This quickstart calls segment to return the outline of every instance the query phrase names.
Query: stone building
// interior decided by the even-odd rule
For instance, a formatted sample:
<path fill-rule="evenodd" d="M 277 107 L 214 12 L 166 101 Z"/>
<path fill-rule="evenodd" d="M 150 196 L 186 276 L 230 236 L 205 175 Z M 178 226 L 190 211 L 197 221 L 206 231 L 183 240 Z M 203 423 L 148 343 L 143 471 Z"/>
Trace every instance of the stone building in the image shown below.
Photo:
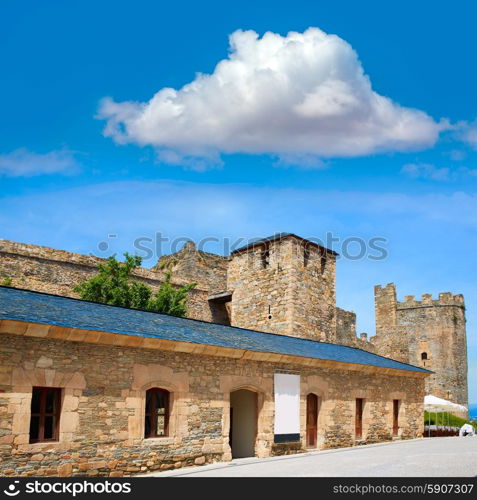
<path fill-rule="evenodd" d="M 424 386 L 427 370 L 352 347 L 147 312 L 97 304 L 60 296 L 0 286 L 0 475 L 121 476 L 249 456 L 264 457 L 303 451 L 422 436 Z M 291 293 L 290 312 L 278 327 L 286 330 L 295 319 Z M 325 300 L 323 312 L 329 311 Z"/>
<path fill-rule="evenodd" d="M 236 250 L 228 258 L 198 250 L 192 242 L 187 242 L 180 251 L 160 258 L 158 264 L 152 269 L 139 268 L 135 272 L 135 277 L 155 289 L 161 284 L 166 271 L 171 271 L 176 285 L 195 282 L 199 285 L 190 293 L 188 317 L 221 324 L 356 347 L 408 363 L 428 368 L 435 373 L 427 381 L 426 390 L 434 395 L 467 406 L 467 361 L 464 299 L 462 295 L 440 294 L 438 301 L 425 294 L 420 302 L 408 296 L 404 302 L 397 302 L 395 286 L 375 287 L 376 335 L 368 340 L 367 334 L 356 335 L 356 313 L 336 307 L 336 253 L 317 244 L 289 233 L 281 233 L 274 236 L 256 241 Z M 101 259 L 48 248 L 0 240 L 0 282 L 7 277 L 15 287 L 74 297 L 73 286 L 93 276 Z"/>

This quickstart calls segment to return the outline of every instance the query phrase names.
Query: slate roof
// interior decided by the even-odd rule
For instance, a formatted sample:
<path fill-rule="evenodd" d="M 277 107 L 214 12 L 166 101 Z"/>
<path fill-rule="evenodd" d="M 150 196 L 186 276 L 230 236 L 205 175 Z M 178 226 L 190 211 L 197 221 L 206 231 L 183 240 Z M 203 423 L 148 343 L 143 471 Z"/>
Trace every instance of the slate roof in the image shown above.
<path fill-rule="evenodd" d="M 287 232 L 281 232 L 264 238 L 258 239 L 253 240 L 246 244 L 234 250 L 232 254 L 238 253 L 248 249 L 256 247 L 264 244 L 283 239 L 291 237 L 296 239 L 309 245 L 320 248 L 324 250 L 328 253 L 334 255 L 340 255 L 332 250 L 322 246 L 313 241 L 305 239 L 295 234 Z"/>
<path fill-rule="evenodd" d="M 0 319 L 5 319 L 91 330 L 96 330 L 121 334 L 162 339 L 269 353 L 274 353 L 327 360 L 427 373 L 432 373 L 427 370 L 370 353 L 361 349 L 267 333 L 149 312 L 99 304 L 85 301 L 42 293 L 0 286 Z"/>

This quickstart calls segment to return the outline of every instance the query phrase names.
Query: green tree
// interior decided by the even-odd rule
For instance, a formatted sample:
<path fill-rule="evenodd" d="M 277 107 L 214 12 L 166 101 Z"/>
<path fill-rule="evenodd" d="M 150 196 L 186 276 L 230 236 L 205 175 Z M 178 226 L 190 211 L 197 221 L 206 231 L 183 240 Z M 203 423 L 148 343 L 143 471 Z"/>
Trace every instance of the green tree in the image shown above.
<path fill-rule="evenodd" d="M 185 316 L 187 309 L 187 301 L 189 292 L 198 284 L 196 283 L 188 284 L 176 289 L 171 285 L 171 273 L 167 272 L 165 275 L 165 279 L 158 291 L 154 294 L 153 298 L 148 301 L 148 310 L 159 312 L 166 312 L 172 315 L 181 317 Z"/>
<path fill-rule="evenodd" d="M 141 265 L 142 258 L 124 253 L 125 261 L 121 264 L 113 255 L 98 266 L 98 274 L 90 279 L 73 288 L 78 293 L 82 299 L 98 303 L 157 312 L 179 316 L 184 316 L 187 311 L 187 302 L 189 291 L 196 287 L 196 282 L 177 288 L 171 284 L 171 273 L 166 273 L 165 280 L 157 292 L 153 293 L 152 289 L 143 283 L 131 277 L 133 270 Z"/>

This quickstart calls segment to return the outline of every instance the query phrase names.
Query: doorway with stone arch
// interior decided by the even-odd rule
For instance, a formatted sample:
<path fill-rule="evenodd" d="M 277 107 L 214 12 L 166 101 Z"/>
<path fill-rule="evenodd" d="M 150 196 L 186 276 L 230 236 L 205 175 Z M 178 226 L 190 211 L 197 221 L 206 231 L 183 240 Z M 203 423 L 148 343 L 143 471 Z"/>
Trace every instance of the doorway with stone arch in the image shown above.
<path fill-rule="evenodd" d="M 255 445 L 257 433 L 258 405 L 257 393 L 247 389 L 238 389 L 230 393 L 230 423 L 229 442 L 232 453 L 232 458 L 238 458 L 251 457 L 255 456 Z"/>

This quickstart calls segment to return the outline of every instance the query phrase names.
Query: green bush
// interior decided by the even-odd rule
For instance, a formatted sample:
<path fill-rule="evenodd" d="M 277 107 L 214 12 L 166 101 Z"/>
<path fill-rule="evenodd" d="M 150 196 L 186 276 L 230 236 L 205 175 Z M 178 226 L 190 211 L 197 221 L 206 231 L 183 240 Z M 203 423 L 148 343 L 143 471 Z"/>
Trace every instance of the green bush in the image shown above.
<path fill-rule="evenodd" d="M 105 304 L 168 314 L 181 317 L 186 316 L 188 293 L 196 286 L 196 282 L 179 287 L 174 287 L 171 283 L 171 273 L 166 273 L 165 280 L 156 293 L 147 285 L 131 277 L 132 271 L 140 265 L 142 261 L 141 257 L 125 254 L 125 263 L 118 262 L 113 256 L 108 258 L 105 263 L 99 264 L 97 275 L 77 286 L 73 289 L 84 300 Z"/>
<path fill-rule="evenodd" d="M 475 427 L 473 428 L 477 428 L 477 424 L 476 423 L 454 415 L 447 412 L 437 413 L 425 411 L 424 414 L 424 425 L 434 425 L 447 426 L 460 427 L 466 423 L 469 423 Z"/>

